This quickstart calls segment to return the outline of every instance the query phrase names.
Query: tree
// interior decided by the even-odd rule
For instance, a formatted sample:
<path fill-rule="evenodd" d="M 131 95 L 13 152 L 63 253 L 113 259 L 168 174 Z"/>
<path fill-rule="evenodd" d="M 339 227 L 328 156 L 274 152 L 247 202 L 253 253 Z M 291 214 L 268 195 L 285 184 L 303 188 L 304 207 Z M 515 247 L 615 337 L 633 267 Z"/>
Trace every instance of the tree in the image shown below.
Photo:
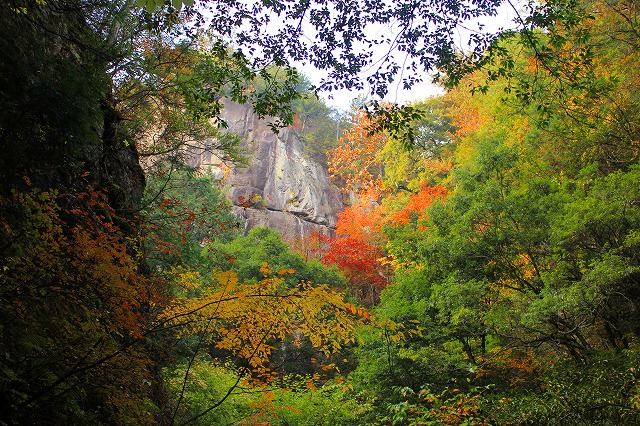
<path fill-rule="evenodd" d="M 207 175 L 200 175 L 196 170 L 184 169 L 171 171 L 167 170 L 162 175 L 157 168 L 155 173 L 148 176 L 145 201 L 145 207 L 143 211 L 144 225 L 143 233 L 146 263 L 157 275 L 177 267 L 183 267 L 207 273 L 210 266 L 202 252 L 203 246 L 216 242 L 227 243 L 240 235 L 240 224 L 233 214 L 231 203 L 225 199 L 215 181 Z"/>
<path fill-rule="evenodd" d="M 391 214 L 387 220 L 392 227 L 403 226 L 412 223 L 420 230 L 425 231 L 425 223 L 427 218 L 426 213 L 427 209 L 435 199 L 446 196 L 447 190 L 441 186 L 436 186 L 432 187 L 427 184 L 423 184 L 418 193 L 408 195 L 408 202 L 399 209 Z"/>
<path fill-rule="evenodd" d="M 528 118 L 552 135 L 558 137 L 550 151 L 556 155 L 563 139 L 567 151 L 575 148 L 574 155 L 557 155 L 555 160 L 565 162 L 557 165 L 572 174 L 589 162 L 596 161 L 603 170 L 609 171 L 632 164 L 637 157 L 637 130 L 629 119 L 637 114 L 637 110 L 630 98 L 636 92 L 637 76 L 633 69 L 624 65 L 636 60 L 637 51 L 632 47 L 638 45 L 637 19 L 637 5 L 633 2 L 615 1 L 604 4 L 590 1 L 548 2 L 539 9 L 533 8 L 529 14 L 518 18 L 526 27 L 524 31 L 503 33 L 501 44 L 496 44 L 498 54 L 492 66 L 488 67 L 485 77 L 502 85 L 507 98 L 516 105 L 529 110 Z M 477 82 L 470 84 L 485 92 L 490 87 Z"/>
<path fill-rule="evenodd" d="M 377 303 L 380 291 L 387 285 L 388 280 L 383 273 L 384 268 L 378 263 L 384 254 L 380 248 L 368 243 L 349 236 L 336 238 L 328 243 L 330 247 L 322 260 L 328 265 L 334 265 L 346 276 L 349 281 L 348 287 L 351 294 L 363 303 L 369 306 Z"/>
<path fill-rule="evenodd" d="M 381 232 L 383 222 L 379 207 L 367 202 L 360 202 L 348 207 L 338 215 L 338 221 L 336 225 L 336 236 L 323 239 L 327 245 L 322 260 L 325 265 L 335 265 L 345 276 L 349 282 L 348 287 L 350 293 L 360 301 L 370 306 L 377 303 L 380 292 L 388 283 L 383 247 L 384 243 Z"/>
<path fill-rule="evenodd" d="M 309 282 L 302 282 L 292 289 L 285 284 L 284 276 L 295 271 L 281 270 L 274 274 L 265 262 L 260 269 L 265 278 L 254 284 L 241 283 L 234 272 L 222 272 L 214 283 L 203 282 L 184 276 L 180 283 L 184 291 L 197 291 L 198 297 L 188 299 L 179 297 L 172 300 L 160 319 L 165 325 L 178 329 L 179 336 L 195 336 L 198 341 L 184 378 L 187 382 L 192 363 L 199 350 L 209 346 L 225 353 L 227 357 L 235 362 L 237 367 L 237 380 L 220 400 L 214 401 L 204 410 L 185 422 L 190 422 L 210 412 L 224 402 L 244 378 L 254 384 L 269 384 L 279 375 L 269 368 L 269 361 L 275 342 L 281 341 L 289 335 L 294 335 L 296 340 L 305 335 L 314 347 L 327 356 L 355 339 L 355 327 L 363 319 L 352 313 L 339 294 L 333 292 L 325 285 L 314 285 Z M 179 396 L 174 414 L 178 409 L 183 395 Z"/>
<path fill-rule="evenodd" d="M 293 128 L 300 135 L 303 142 L 306 154 L 327 168 L 328 157 L 328 153 L 337 146 L 341 134 L 347 126 L 346 114 L 342 113 L 334 108 L 329 107 L 312 92 L 309 89 L 309 85 L 305 89 L 306 94 L 300 99 L 295 102 L 293 106 L 295 112 Z"/>
<path fill-rule="evenodd" d="M 382 149 L 387 139 L 385 134 L 377 131 L 375 119 L 370 118 L 363 109 L 355 114 L 351 128 L 345 132 L 345 136 L 339 140 L 340 145 L 329 152 L 329 171 L 332 179 L 344 181 L 340 188 L 345 192 L 351 191 L 362 199 L 377 200 L 380 196 L 383 188 L 382 181 L 384 174 L 383 167 L 377 159 L 377 152 Z"/>
<path fill-rule="evenodd" d="M 489 59 L 484 52 L 497 39 L 497 34 L 483 32 L 481 27 L 469 37 L 468 46 L 457 46 L 457 29 L 465 25 L 476 27 L 475 18 L 494 17 L 504 1 L 475 1 L 454 0 L 445 2 L 429 1 L 417 4 L 407 1 L 390 3 L 376 2 L 363 7 L 357 2 L 330 4 L 315 1 L 302 4 L 290 4 L 286 2 L 245 4 L 233 2 L 222 5 L 208 1 L 202 2 L 208 9 L 208 14 L 197 17 L 201 26 L 207 23 L 219 35 L 241 34 L 234 40 L 241 52 L 262 52 L 255 57 L 257 64 L 275 62 L 281 66 L 294 61 L 307 61 L 318 68 L 327 70 L 329 76 L 319 84 L 321 89 L 344 88 L 363 89 L 365 80 L 371 87 L 371 93 L 383 97 L 387 92 L 389 83 L 399 79 L 406 89 L 423 80 L 420 73 L 439 71 L 446 75 L 446 80 L 453 86 L 464 75 L 487 63 L 497 53 L 489 48 Z M 551 21 L 563 16 L 557 11 L 573 12 L 577 8 L 575 3 L 560 1 L 530 6 L 529 16 L 533 18 L 516 22 L 522 28 L 549 26 Z M 380 25 L 388 29 L 389 36 L 379 37 L 368 29 Z M 141 0 L 139 4 L 146 5 L 150 12 L 162 4 L 158 1 Z M 276 29 L 269 26 L 275 15 L 284 25 Z M 371 49 L 374 45 L 381 56 L 375 56 Z M 235 31 L 240 28 L 251 28 L 251 31 Z M 439 74 L 435 78 L 445 77 Z"/>
<path fill-rule="evenodd" d="M 437 184 L 444 180 L 453 165 L 453 154 L 457 139 L 455 135 L 461 126 L 470 122 L 469 116 L 465 114 L 459 121 L 455 122 L 455 108 L 458 104 L 450 99 L 451 91 L 444 96 L 430 99 L 410 105 L 419 113 L 419 118 L 411 118 L 406 125 L 412 134 L 412 140 L 401 134 L 388 138 L 386 144 L 377 154 L 378 161 L 384 164 L 384 187 L 393 191 L 403 190 L 413 192 L 420 190 L 421 186 L 426 183 L 433 185 Z"/>
<path fill-rule="evenodd" d="M 76 422 L 81 424 L 120 423 L 152 423 L 155 406 L 150 390 L 158 377 L 150 366 L 150 351 L 139 343 L 160 288 L 142 272 L 136 217 L 145 181 L 130 134 L 116 130 L 119 119 L 111 94 L 109 68 L 122 59 L 129 39 L 110 39 L 121 30 L 127 34 L 134 17 L 118 5 L 101 2 L 49 2 L 11 1 L 0 4 L 2 47 L 0 90 L 0 130 L 3 153 L 0 163 L 0 220 L 2 227 L 0 258 L 4 267 L 0 275 L 0 308 L 3 326 L 2 420 L 7 423 Z"/>
<path fill-rule="evenodd" d="M 326 284 L 333 288 L 341 289 L 345 287 L 344 278 L 333 268 L 326 267 L 314 259 L 305 260 L 302 255 L 291 250 L 277 231 L 268 228 L 256 227 L 251 229 L 247 235 L 228 242 L 213 242 L 204 247 L 204 251 L 208 266 L 225 271 L 231 271 L 237 274 L 239 279 L 244 282 L 256 282 L 262 280 L 264 276 L 262 271 L 264 262 L 268 263 L 270 268 L 277 271 L 293 271 L 283 276 L 287 285 L 292 288 L 304 281 Z"/>
<path fill-rule="evenodd" d="M 5 355 L 2 360 L 0 416 L 7 423 L 75 422 L 81 424 L 131 423 L 152 424 L 156 408 L 151 396 L 151 387 L 157 378 L 152 367 L 149 347 L 137 344 L 146 332 L 160 298 L 154 282 L 141 273 L 137 258 L 139 240 L 125 233 L 109 219 L 115 215 L 104 193 L 96 193 L 90 188 L 72 195 L 34 189 L 29 193 L 15 192 L 13 196 L 0 200 L 0 218 L 3 246 L 0 255 L 0 316 L 3 320 L 0 346 Z"/>

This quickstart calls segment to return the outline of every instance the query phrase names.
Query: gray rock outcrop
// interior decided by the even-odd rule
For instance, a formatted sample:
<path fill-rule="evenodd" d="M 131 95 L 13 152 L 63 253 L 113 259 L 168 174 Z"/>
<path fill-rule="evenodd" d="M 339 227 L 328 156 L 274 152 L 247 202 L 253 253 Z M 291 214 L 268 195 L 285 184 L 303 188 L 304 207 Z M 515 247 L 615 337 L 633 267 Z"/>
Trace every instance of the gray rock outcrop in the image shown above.
<path fill-rule="evenodd" d="M 317 232 L 326 235 L 331 234 L 336 221 L 336 215 L 343 207 L 340 191 L 330 180 L 328 175 L 321 165 L 304 155 L 303 145 L 297 134 L 290 128 L 280 129 L 279 134 L 274 134 L 267 119 L 259 119 L 249 106 L 227 102 L 223 111 L 222 117 L 228 124 L 228 130 L 239 134 L 242 139 L 241 147 L 249 157 L 249 166 L 245 168 L 235 168 L 228 171 L 211 161 L 211 156 L 199 159 L 200 167 L 207 167 L 214 176 L 226 175 L 224 182 L 228 196 L 234 202 L 236 215 L 245 220 L 247 230 L 256 226 L 265 226 L 278 230 L 286 241 L 297 244 L 304 243 L 312 233 Z"/>

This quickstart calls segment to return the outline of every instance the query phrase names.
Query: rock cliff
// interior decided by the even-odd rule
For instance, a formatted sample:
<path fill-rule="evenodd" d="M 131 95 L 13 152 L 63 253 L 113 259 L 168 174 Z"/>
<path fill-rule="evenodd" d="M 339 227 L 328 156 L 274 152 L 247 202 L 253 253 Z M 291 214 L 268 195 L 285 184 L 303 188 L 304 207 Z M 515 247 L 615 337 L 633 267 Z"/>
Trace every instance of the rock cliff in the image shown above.
<path fill-rule="evenodd" d="M 257 117 L 249 106 L 232 103 L 226 103 L 222 116 L 229 126 L 228 130 L 239 134 L 242 139 L 241 147 L 249 157 L 249 167 L 237 168 L 224 172 L 224 167 L 208 153 L 191 154 L 191 165 L 207 168 L 216 176 L 221 177 L 225 174 L 224 183 L 228 190 L 227 194 L 234 204 L 236 215 L 245 220 L 247 230 L 256 226 L 265 226 L 278 230 L 286 241 L 297 244 L 304 243 L 312 233 L 331 234 L 336 221 L 336 214 L 341 211 L 343 206 L 340 192 L 336 186 L 332 184 L 326 172 L 321 165 L 304 155 L 302 142 L 294 131 L 288 128 L 281 129 L 276 136 L 268 125 L 269 121 Z"/>

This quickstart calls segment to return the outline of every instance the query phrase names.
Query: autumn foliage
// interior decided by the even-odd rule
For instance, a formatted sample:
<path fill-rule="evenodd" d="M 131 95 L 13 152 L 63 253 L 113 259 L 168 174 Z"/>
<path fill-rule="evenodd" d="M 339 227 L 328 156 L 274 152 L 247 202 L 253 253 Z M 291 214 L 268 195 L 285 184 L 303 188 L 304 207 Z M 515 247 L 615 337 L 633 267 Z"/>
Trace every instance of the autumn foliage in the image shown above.
<path fill-rule="evenodd" d="M 339 146 L 333 149 L 329 154 L 329 172 L 332 178 L 340 180 L 345 183 L 340 186 L 344 192 L 352 191 L 362 198 L 378 199 L 382 193 L 383 189 L 382 179 L 383 175 L 383 169 L 377 158 L 377 154 L 382 148 L 386 142 L 387 138 L 386 134 L 382 132 L 373 132 L 377 126 L 374 118 L 369 117 L 365 111 L 360 111 L 355 114 L 352 126 L 338 142 Z"/>
<path fill-rule="evenodd" d="M 377 302 L 380 292 L 388 283 L 388 272 L 383 264 L 384 260 L 384 255 L 382 235 L 383 216 L 381 207 L 367 202 L 359 202 L 345 209 L 339 214 L 336 229 L 337 236 L 332 238 L 325 238 L 328 247 L 323 257 L 323 263 L 330 265 L 335 265 L 342 271 L 349 281 L 350 292 L 363 302 L 369 305 Z"/>
<path fill-rule="evenodd" d="M 416 222 L 418 231 L 425 231 L 426 210 L 436 198 L 446 197 L 447 191 L 444 187 L 423 184 L 419 192 L 400 198 L 402 201 L 392 208 L 368 201 L 361 201 L 347 207 L 338 216 L 336 227 L 336 238 L 323 238 L 328 247 L 323 257 L 323 263 L 337 266 L 345 275 L 350 283 L 350 292 L 366 304 L 376 303 L 381 290 L 388 285 L 391 272 L 389 268 L 390 261 L 384 247 L 386 243 L 384 227 L 394 228 Z"/>
<path fill-rule="evenodd" d="M 381 248 L 349 236 L 336 238 L 330 241 L 330 248 L 323 259 L 326 264 L 335 265 L 343 272 L 349 281 L 350 290 L 361 301 L 370 305 L 376 302 L 380 292 L 388 283 L 388 279 L 383 273 L 383 269 L 379 262 L 383 255 Z"/>
<path fill-rule="evenodd" d="M 354 342 L 356 326 L 370 316 L 362 310 L 355 310 L 343 300 L 341 295 L 331 290 L 328 286 L 302 282 L 295 288 L 288 288 L 285 284 L 284 277 L 297 271 L 289 269 L 271 271 L 265 262 L 262 267 L 265 279 L 253 284 L 240 282 L 235 272 L 220 272 L 212 283 L 201 280 L 197 274 L 180 274 L 178 283 L 184 292 L 198 289 L 199 296 L 190 298 L 176 297 L 169 304 L 158 320 L 164 324 L 177 329 L 179 336 L 200 336 L 201 343 L 214 346 L 236 362 L 241 368 L 242 377 L 250 378 L 254 384 L 267 384 L 279 375 L 269 368 L 270 357 L 275 349 L 274 343 L 293 334 L 294 344 L 301 345 L 300 336 L 305 336 L 315 348 L 325 355 L 332 354 L 346 344 Z"/>
<path fill-rule="evenodd" d="M 5 244 L 1 253 L 0 288 L 0 317 L 12 320 L 5 322 L 0 345 L 4 353 L 14 354 L 0 363 L 5 374 L 9 374 L 14 392 L 2 396 L 3 415 L 36 420 L 38 415 L 25 407 L 38 407 L 46 411 L 51 404 L 61 405 L 63 400 L 67 406 L 56 411 L 54 422 L 64 422 L 75 402 L 84 404 L 83 416 L 87 419 L 117 419 L 124 423 L 152 423 L 152 416 L 132 407 L 150 405 L 148 389 L 143 383 L 151 383 L 150 361 L 144 349 L 132 344 L 142 338 L 156 294 L 149 279 L 140 274 L 135 255 L 137 247 L 136 239 L 126 235 L 113 222 L 116 213 L 108 207 L 105 194 L 88 189 L 72 196 L 54 191 L 33 189 L 28 192 L 14 192 L 13 196 L 0 202 L 0 231 Z M 104 377 L 110 377 L 109 385 Z"/>
<path fill-rule="evenodd" d="M 352 206 L 345 207 L 343 211 L 337 215 L 338 221 L 336 224 L 336 234 L 343 236 L 351 236 L 356 239 L 361 241 L 382 243 L 383 234 L 382 229 L 384 222 L 384 209 L 380 206 L 374 203 L 367 201 L 355 202 Z"/>
<path fill-rule="evenodd" d="M 408 224 L 413 221 L 421 222 L 419 221 L 426 219 L 426 210 L 436 198 L 446 197 L 447 193 L 447 189 L 439 185 L 433 186 L 423 183 L 418 193 L 408 195 L 408 202 L 400 209 L 390 214 L 387 220 L 391 226 L 399 226 Z M 417 227 L 421 230 L 425 230 L 424 224 L 419 223 Z"/>

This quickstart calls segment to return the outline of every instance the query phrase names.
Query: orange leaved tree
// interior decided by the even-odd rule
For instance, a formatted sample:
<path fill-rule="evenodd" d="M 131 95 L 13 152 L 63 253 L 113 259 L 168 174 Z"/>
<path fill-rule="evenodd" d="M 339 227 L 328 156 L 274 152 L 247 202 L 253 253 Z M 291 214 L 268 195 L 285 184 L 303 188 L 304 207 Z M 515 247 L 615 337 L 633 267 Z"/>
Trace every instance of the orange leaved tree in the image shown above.
<path fill-rule="evenodd" d="M 361 198 L 379 199 L 383 189 L 382 180 L 384 170 L 382 165 L 377 158 L 377 154 L 384 146 L 387 140 L 386 134 L 382 132 L 374 132 L 378 126 L 374 118 L 370 117 L 365 110 L 361 110 L 355 114 L 352 126 L 338 142 L 339 146 L 329 152 L 329 172 L 333 180 L 339 180 L 343 182 L 341 186 L 344 192 L 352 191 Z"/>
<path fill-rule="evenodd" d="M 384 264 L 385 254 L 383 249 L 384 239 L 382 232 L 383 217 L 382 207 L 368 202 L 360 202 L 348 207 L 338 215 L 338 221 L 336 227 L 337 236 L 333 238 L 326 238 L 327 249 L 323 257 L 323 262 L 328 265 L 336 265 L 348 279 L 350 292 L 362 302 L 368 305 L 377 303 L 380 292 L 388 283 L 388 271 Z"/>
<path fill-rule="evenodd" d="M 14 191 L 11 197 L 0 200 L 0 316 L 3 320 L 0 342 L 3 392 L 0 398 L 0 419 L 18 423 L 89 423 L 153 424 L 154 405 L 150 397 L 154 374 L 149 353 L 143 345 L 133 345 L 141 341 L 156 298 L 151 281 L 140 273 L 136 256 L 138 243 L 134 235 L 124 233 L 115 223 L 115 211 L 108 206 L 105 194 L 89 189 L 72 194 L 35 189 L 25 192 Z"/>

